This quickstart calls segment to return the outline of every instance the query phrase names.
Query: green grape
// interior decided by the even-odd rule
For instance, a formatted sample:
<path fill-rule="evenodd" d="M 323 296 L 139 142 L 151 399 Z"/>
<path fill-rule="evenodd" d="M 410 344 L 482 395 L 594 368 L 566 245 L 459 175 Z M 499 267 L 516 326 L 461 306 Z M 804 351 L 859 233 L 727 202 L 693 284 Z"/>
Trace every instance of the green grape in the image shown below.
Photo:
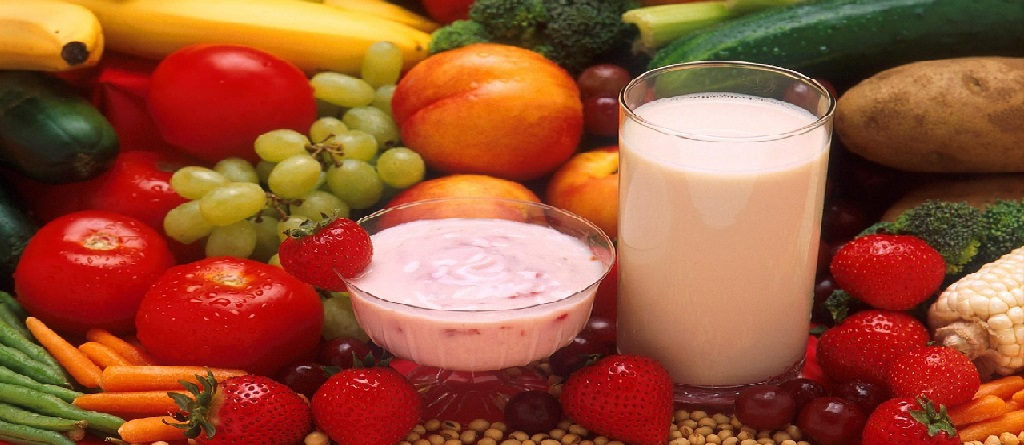
<path fill-rule="evenodd" d="M 276 165 L 276 162 L 270 162 L 262 160 L 256 164 L 255 168 L 261 184 L 266 184 L 268 180 L 270 173 Z"/>
<path fill-rule="evenodd" d="M 339 292 L 332 292 L 330 298 L 323 299 L 324 313 L 324 322 L 322 328 L 322 336 L 326 339 L 330 339 L 348 336 L 360 339 L 365 341 L 369 338 L 358 323 L 355 317 L 348 294 Z"/>
<path fill-rule="evenodd" d="M 297 229 L 300 225 L 309 220 L 308 218 L 292 215 L 291 215 L 277 223 L 277 235 L 280 241 L 283 241 L 288 238 L 287 231 L 291 229 Z"/>
<path fill-rule="evenodd" d="M 301 204 L 291 206 L 289 210 L 292 215 L 304 217 L 316 222 L 321 222 L 326 214 L 328 217 L 335 216 L 348 218 L 350 214 L 350 210 L 347 204 L 338 197 L 328 191 L 320 190 L 315 190 L 301 198 Z"/>
<path fill-rule="evenodd" d="M 279 267 L 282 267 L 281 264 L 279 255 L 275 253 L 275 254 L 270 257 L 266 262 L 267 262 L 267 264 Z"/>
<path fill-rule="evenodd" d="M 403 67 L 404 61 L 400 48 L 392 42 L 386 41 L 379 41 L 370 45 L 366 50 L 361 67 L 361 78 L 372 86 L 377 87 L 397 83 Z"/>
<path fill-rule="evenodd" d="M 213 169 L 221 174 L 231 182 L 246 182 L 259 183 L 259 177 L 253 165 L 248 161 L 240 158 L 230 157 L 219 161 L 214 165 Z"/>
<path fill-rule="evenodd" d="M 164 232 L 172 239 L 185 244 L 190 244 L 208 236 L 215 227 L 205 219 L 200 211 L 198 200 L 191 200 L 177 206 L 169 211 L 165 216 L 163 222 Z"/>
<path fill-rule="evenodd" d="M 387 150 L 380 155 L 376 163 L 376 168 L 381 180 L 387 185 L 401 189 L 406 188 L 423 180 L 425 173 L 425 164 L 421 156 L 416 152 L 406 147 L 399 146 Z"/>
<path fill-rule="evenodd" d="M 344 111 L 344 107 L 339 106 L 319 99 L 315 99 L 317 115 L 322 117 L 327 116 L 338 116 Z"/>
<path fill-rule="evenodd" d="M 342 120 L 349 128 L 367 132 L 375 137 L 380 148 L 397 145 L 400 139 L 400 135 L 398 127 L 393 118 L 387 113 L 380 109 L 369 106 L 351 108 L 344 113 Z"/>
<path fill-rule="evenodd" d="M 315 121 L 311 126 L 309 130 L 310 140 L 317 142 L 317 143 L 326 141 L 333 135 L 341 134 L 349 130 L 341 120 L 336 117 L 330 116 L 324 116 Z"/>
<path fill-rule="evenodd" d="M 230 182 L 223 174 L 212 169 L 199 166 L 187 166 L 179 169 L 173 173 L 169 181 L 170 185 L 178 194 L 187 199 L 197 199 L 201 198 L 213 188 L 224 185 Z"/>
<path fill-rule="evenodd" d="M 375 92 L 375 96 L 374 100 L 370 106 L 380 109 L 390 116 L 392 113 L 392 107 L 391 105 L 396 85 L 391 85 L 384 85 L 377 88 Z"/>
<path fill-rule="evenodd" d="M 266 215 L 261 215 L 251 221 L 256 231 L 256 240 L 255 247 L 249 258 L 259 261 L 266 261 L 272 256 L 277 253 L 281 240 L 278 236 L 278 229 L 279 219 L 275 217 Z"/>
<path fill-rule="evenodd" d="M 297 131 L 289 129 L 278 129 L 269 131 L 258 136 L 254 143 L 254 148 L 255 152 L 260 159 L 270 162 L 279 162 L 293 155 L 306 153 L 306 147 L 310 142 L 309 138 L 305 135 Z"/>
<path fill-rule="evenodd" d="M 355 129 L 333 136 L 329 142 L 340 145 L 342 150 L 341 156 L 335 158 L 338 160 L 351 159 L 367 161 L 368 162 L 376 157 L 378 153 L 378 144 L 376 138 L 372 135 L 364 131 Z"/>
<path fill-rule="evenodd" d="M 380 200 L 383 190 L 383 184 L 375 168 L 365 161 L 353 160 L 345 160 L 339 165 L 330 167 L 326 174 L 326 180 L 330 191 L 345 202 L 353 209 L 363 209 L 368 208 Z"/>
<path fill-rule="evenodd" d="M 203 217 L 212 224 L 216 226 L 226 226 L 255 215 L 261 211 L 267 204 L 267 198 L 266 193 L 259 184 L 244 182 L 233 182 L 212 189 L 199 200 L 199 208 Z"/>
<path fill-rule="evenodd" d="M 248 258 L 253 252 L 257 243 L 257 230 L 249 220 L 243 220 L 229 225 L 216 227 L 212 231 L 206 241 L 205 252 L 206 257 L 227 256 L 242 258 Z"/>
<path fill-rule="evenodd" d="M 314 75 L 310 81 L 316 98 L 341 107 L 349 108 L 369 105 L 373 101 L 375 88 L 362 79 L 341 73 L 335 72 L 321 72 Z"/>
<path fill-rule="evenodd" d="M 269 174 L 267 181 L 267 185 L 270 191 L 281 198 L 290 199 L 298 198 L 314 189 L 318 186 L 322 172 L 321 164 L 312 156 L 308 154 L 298 154 L 290 157 L 276 164 Z"/>

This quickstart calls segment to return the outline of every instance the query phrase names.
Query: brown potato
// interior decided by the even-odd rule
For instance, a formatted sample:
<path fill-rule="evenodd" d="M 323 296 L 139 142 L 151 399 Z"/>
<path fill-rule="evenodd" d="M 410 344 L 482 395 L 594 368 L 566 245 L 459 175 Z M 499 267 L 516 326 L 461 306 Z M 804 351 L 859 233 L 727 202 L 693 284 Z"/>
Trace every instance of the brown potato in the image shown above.
<path fill-rule="evenodd" d="M 880 219 L 884 221 L 892 221 L 903 211 L 917 206 L 925 201 L 934 199 L 957 202 L 964 201 L 978 208 L 982 209 L 998 200 L 1019 200 L 1024 199 L 1024 175 L 1012 173 L 1002 174 L 981 174 L 959 175 L 952 177 L 939 177 L 919 187 L 912 189 L 891 205 Z"/>
<path fill-rule="evenodd" d="M 849 150 L 877 163 L 906 171 L 923 172 L 1024 172 L 1024 58 L 990 57 L 973 57 L 916 62 L 884 71 L 864 80 L 844 93 L 839 100 L 835 118 L 835 131 L 838 138 Z"/>

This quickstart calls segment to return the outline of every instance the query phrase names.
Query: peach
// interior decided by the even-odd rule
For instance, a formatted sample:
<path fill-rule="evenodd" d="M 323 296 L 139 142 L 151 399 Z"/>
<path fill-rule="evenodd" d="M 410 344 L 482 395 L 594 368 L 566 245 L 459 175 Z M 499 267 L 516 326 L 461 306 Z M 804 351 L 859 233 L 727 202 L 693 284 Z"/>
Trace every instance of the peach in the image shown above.
<path fill-rule="evenodd" d="M 615 146 L 607 146 L 576 154 L 555 172 L 551 178 L 544 193 L 545 203 L 567 210 L 589 220 L 599 227 L 612 239 L 616 239 L 618 226 L 618 174 L 619 148 Z"/>
<path fill-rule="evenodd" d="M 402 191 L 388 202 L 386 208 L 417 201 L 422 200 L 457 197 L 501 198 L 519 201 L 541 202 L 540 198 L 530 189 L 518 182 L 486 175 L 468 174 L 453 174 L 420 182 Z M 478 208 L 476 214 L 480 216 L 504 217 L 508 219 L 512 219 L 525 211 L 512 202 L 507 203 L 497 202 L 475 202 L 464 205 L 473 205 Z M 431 212 L 432 217 L 444 217 L 447 213 L 434 208 Z M 397 223 L 397 221 L 388 221 L 388 226 Z M 424 217 L 417 213 L 416 217 Z"/>
<path fill-rule="evenodd" d="M 393 115 L 400 129 L 403 143 L 420 154 L 430 169 L 447 174 L 482 174 L 518 181 L 528 181 L 550 174 L 574 154 L 583 134 L 583 113 L 579 90 L 572 76 L 556 64 L 535 52 L 510 45 L 480 43 L 433 55 L 411 68 L 397 85 L 392 101 Z"/>

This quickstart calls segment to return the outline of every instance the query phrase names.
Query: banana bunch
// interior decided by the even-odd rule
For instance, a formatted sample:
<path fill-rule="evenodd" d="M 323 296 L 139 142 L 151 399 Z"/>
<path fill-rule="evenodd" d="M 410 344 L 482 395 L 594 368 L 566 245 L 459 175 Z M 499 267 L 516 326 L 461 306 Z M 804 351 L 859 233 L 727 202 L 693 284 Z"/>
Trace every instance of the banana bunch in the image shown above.
<path fill-rule="evenodd" d="M 81 6 L 54 0 L 0 0 L 0 70 L 15 70 L 62 71 L 93 66 L 100 60 L 104 49 L 104 36 L 99 20 L 90 10 Z"/>
<path fill-rule="evenodd" d="M 364 54 L 370 45 L 379 41 L 391 41 L 400 48 L 407 68 L 425 58 L 431 30 L 437 27 L 427 19 L 383 0 L 351 0 L 334 2 L 286 0 L 64 0 L 91 10 L 98 18 L 110 50 L 158 60 L 181 47 L 198 43 L 238 44 L 254 47 L 290 61 L 308 73 L 327 71 L 358 74 Z"/>

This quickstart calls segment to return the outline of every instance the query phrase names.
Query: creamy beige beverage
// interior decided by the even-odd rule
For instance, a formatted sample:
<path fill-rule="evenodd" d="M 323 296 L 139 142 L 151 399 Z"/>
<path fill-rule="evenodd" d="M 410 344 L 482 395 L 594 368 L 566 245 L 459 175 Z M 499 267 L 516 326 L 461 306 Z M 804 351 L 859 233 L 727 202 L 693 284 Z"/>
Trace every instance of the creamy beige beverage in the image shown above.
<path fill-rule="evenodd" d="M 545 226 L 500 219 L 480 218 L 446 218 L 411 221 L 372 234 L 373 260 L 363 275 L 349 282 L 353 308 L 360 324 L 371 338 L 397 356 L 410 359 L 419 364 L 455 370 L 492 370 L 524 365 L 548 355 L 569 342 L 580 330 L 589 316 L 597 284 L 608 269 L 607 260 L 598 258 L 587 244 L 577 238 Z"/>
<path fill-rule="evenodd" d="M 621 129 L 620 225 L 618 243 L 620 283 L 618 310 L 618 347 L 623 352 L 644 354 L 659 359 L 669 370 L 677 385 L 722 386 L 756 383 L 784 373 L 802 360 L 807 340 L 830 131 L 826 124 L 776 141 L 755 136 L 786 133 L 810 126 L 818 119 L 805 110 L 779 101 L 726 94 L 706 94 L 658 99 L 635 108 L 635 115 L 653 125 L 702 136 L 703 141 L 663 133 L 626 118 Z"/>

